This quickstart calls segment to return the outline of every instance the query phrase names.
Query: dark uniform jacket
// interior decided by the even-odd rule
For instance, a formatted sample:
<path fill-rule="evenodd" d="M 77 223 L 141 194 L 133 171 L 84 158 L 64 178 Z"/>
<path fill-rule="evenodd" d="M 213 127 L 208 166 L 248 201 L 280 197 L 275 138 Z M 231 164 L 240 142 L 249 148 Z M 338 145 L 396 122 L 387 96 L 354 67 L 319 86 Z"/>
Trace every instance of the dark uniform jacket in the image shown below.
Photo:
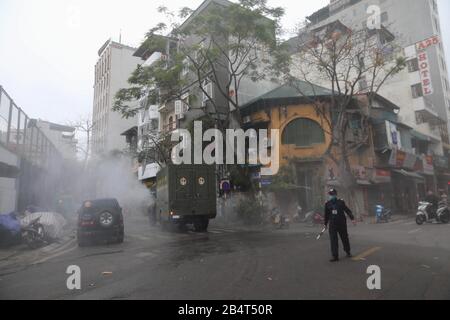
<path fill-rule="evenodd" d="M 345 214 L 347 214 L 349 218 L 353 221 L 354 217 L 351 210 L 347 207 L 345 201 L 340 199 L 332 200 L 327 202 L 325 206 L 325 226 L 329 224 L 333 226 L 342 225 L 346 225 L 347 220 Z"/>

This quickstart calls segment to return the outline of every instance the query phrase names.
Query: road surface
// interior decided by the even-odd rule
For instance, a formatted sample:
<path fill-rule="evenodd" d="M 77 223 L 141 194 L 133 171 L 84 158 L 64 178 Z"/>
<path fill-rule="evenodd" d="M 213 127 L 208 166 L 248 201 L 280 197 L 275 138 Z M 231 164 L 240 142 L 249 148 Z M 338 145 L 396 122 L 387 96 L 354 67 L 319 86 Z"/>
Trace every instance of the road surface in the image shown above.
<path fill-rule="evenodd" d="M 329 239 L 327 233 L 320 241 L 315 240 L 320 228 L 296 225 L 287 230 L 248 231 L 237 228 L 222 228 L 212 225 L 208 234 L 182 233 L 166 233 L 149 226 L 144 218 L 136 218 L 127 220 L 125 244 L 119 245 L 101 245 L 79 249 L 73 239 L 53 251 L 25 254 L 11 259 L 5 258 L 0 261 L 0 299 L 190 299 L 257 299 L 292 299 L 450 299 L 450 225 L 431 225 L 417 226 L 413 220 L 401 220 L 387 224 L 362 224 L 350 228 L 354 259 L 343 259 L 337 264 L 329 263 Z M 81 268 L 81 290 L 68 291 L 66 269 L 73 264 Z M 381 272 L 381 290 L 369 290 L 367 286 L 367 268 L 372 265 L 380 266 Z"/>

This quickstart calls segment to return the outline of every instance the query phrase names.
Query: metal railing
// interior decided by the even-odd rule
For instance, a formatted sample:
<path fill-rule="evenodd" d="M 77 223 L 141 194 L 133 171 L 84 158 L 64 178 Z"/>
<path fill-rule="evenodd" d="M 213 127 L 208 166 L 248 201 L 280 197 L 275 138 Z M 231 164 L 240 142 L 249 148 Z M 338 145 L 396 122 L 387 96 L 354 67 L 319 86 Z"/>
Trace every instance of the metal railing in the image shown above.
<path fill-rule="evenodd" d="M 1 85 L 0 87 L 0 144 L 10 151 L 20 156 L 35 165 L 42 167 L 47 167 L 51 165 L 51 161 L 57 159 L 61 156 L 53 144 L 36 125 L 36 121 L 28 117 L 21 108 L 16 105 L 14 101 L 4 89 Z"/>

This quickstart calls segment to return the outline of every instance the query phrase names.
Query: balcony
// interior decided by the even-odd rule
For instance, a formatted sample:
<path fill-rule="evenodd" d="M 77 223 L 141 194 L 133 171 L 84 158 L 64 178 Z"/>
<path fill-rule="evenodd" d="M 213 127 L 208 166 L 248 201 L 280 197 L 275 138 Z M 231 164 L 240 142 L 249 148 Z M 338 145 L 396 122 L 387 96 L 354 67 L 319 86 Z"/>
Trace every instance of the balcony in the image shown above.
<path fill-rule="evenodd" d="M 138 177 L 140 181 L 150 179 L 155 178 L 160 169 L 160 167 L 158 164 L 154 163 L 144 166 L 140 166 L 138 170 Z"/>
<path fill-rule="evenodd" d="M 435 108 L 431 101 L 431 100 L 426 97 L 420 97 L 413 100 L 413 106 L 414 110 L 416 113 L 417 117 L 421 119 L 423 121 L 421 122 L 426 122 L 434 125 L 442 121 L 435 110 Z"/>
<path fill-rule="evenodd" d="M 162 131 L 165 133 L 171 133 L 178 129 L 179 129 L 178 125 L 176 121 L 174 121 L 170 123 L 165 125 L 162 127 Z"/>
<path fill-rule="evenodd" d="M 158 106 L 154 105 L 151 105 L 148 110 L 143 110 L 139 113 L 138 118 L 138 126 L 140 127 L 151 123 L 156 120 L 158 122 L 159 118 Z"/>
<path fill-rule="evenodd" d="M 142 66 L 144 67 L 148 67 L 152 65 L 156 62 L 160 60 L 163 56 L 161 52 L 154 52 L 143 64 Z"/>
<path fill-rule="evenodd" d="M 169 103 L 158 106 L 158 112 L 161 113 L 169 113 L 174 111 L 175 109 L 174 103 L 173 102 L 169 102 Z"/>

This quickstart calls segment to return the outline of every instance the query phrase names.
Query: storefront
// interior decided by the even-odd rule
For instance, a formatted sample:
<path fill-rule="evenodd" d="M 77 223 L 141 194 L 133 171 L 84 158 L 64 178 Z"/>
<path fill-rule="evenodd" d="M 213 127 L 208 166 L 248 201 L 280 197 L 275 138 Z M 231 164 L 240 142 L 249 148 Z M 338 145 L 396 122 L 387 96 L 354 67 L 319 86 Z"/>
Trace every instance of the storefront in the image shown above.
<path fill-rule="evenodd" d="M 393 149 L 390 156 L 389 165 L 392 175 L 392 197 L 393 203 L 392 207 L 394 211 L 399 214 L 411 215 L 415 214 L 420 197 L 425 191 L 430 182 L 424 173 L 430 173 L 430 168 L 426 165 L 424 165 L 424 159 L 415 154 L 404 151 L 403 150 Z M 425 166 L 427 170 L 423 170 Z"/>
<path fill-rule="evenodd" d="M 436 174 L 436 178 L 437 188 L 439 193 L 443 193 L 450 194 L 450 178 L 449 165 L 448 158 L 444 156 L 435 156 L 433 160 L 434 160 L 434 165 Z"/>
<path fill-rule="evenodd" d="M 378 205 L 382 205 L 386 208 L 393 208 L 394 198 L 393 199 L 392 180 L 392 173 L 390 170 L 375 168 L 370 170 L 370 179 L 371 185 L 368 189 L 367 200 L 369 211 L 370 216 L 375 216 L 375 207 Z"/>
<path fill-rule="evenodd" d="M 399 214 L 411 215 L 415 214 L 419 200 L 419 190 L 421 185 L 424 185 L 425 181 L 424 177 L 416 173 L 402 169 L 401 170 L 394 169 L 392 172 L 392 180 L 393 200 L 394 210 Z"/>

